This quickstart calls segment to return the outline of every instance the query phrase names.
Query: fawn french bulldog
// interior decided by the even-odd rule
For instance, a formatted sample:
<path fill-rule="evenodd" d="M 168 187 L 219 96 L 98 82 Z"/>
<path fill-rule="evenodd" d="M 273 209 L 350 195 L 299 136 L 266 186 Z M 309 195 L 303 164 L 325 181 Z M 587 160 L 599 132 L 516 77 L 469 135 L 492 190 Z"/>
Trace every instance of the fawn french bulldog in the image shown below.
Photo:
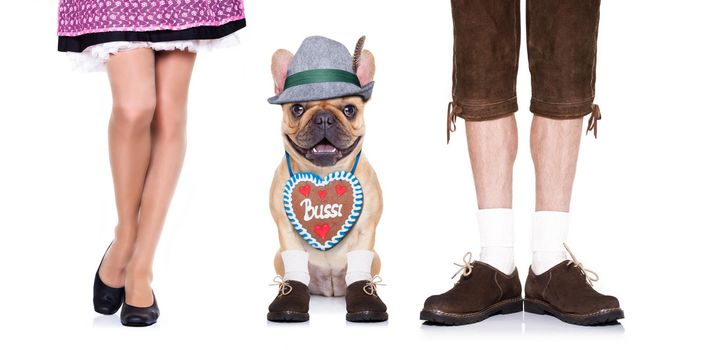
<path fill-rule="evenodd" d="M 305 39 L 295 55 L 282 48 L 273 54 L 271 66 L 276 96 L 270 98 L 268 102 L 282 106 L 282 134 L 285 156 L 275 172 L 270 193 L 270 209 L 277 226 L 280 248 L 274 259 L 280 291 L 269 307 L 268 320 L 280 322 L 308 321 L 310 293 L 328 296 L 345 296 L 347 309 L 346 320 L 356 322 L 375 322 L 387 320 L 386 306 L 378 296 L 376 278 L 380 268 L 380 261 L 374 247 L 376 228 L 382 212 L 382 194 L 375 172 L 361 151 L 365 135 L 364 108 L 372 92 L 375 67 L 373 55 L 363 48 L 364 38 L 359 39 L 353 57 L 341 43 L 319 36 Z"/>

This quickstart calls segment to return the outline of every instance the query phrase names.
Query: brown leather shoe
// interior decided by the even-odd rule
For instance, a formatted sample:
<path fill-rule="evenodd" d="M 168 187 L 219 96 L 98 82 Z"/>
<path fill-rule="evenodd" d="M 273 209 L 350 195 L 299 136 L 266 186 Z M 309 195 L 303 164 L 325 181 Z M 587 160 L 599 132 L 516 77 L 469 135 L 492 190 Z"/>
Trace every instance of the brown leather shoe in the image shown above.
<path fill-rule="evenodd" d="M 304 322 L 309 320 L 309 309 L 310 293 L 308 287 L 304 284 L 300 282 L 292 280 L 283 281 L 282 278 L 276 281 L 279 285 L 279 292 L 277 296 L 269 306 L 269 311 L 267 315 L 267 320 L 275 322 Z"/>
<path fill-rule="evenodd" d="M 347 311 L 346 320 L 352 322 L 382 322 L 388 320 L 387 308 L 378 295 L 376 287 L 380 280 L 376 282 L 375 278 L 371 281 L 358 281 L 353 283 L 347 287 L 345 299 Z"/>
<path fill-rule="evenodd" d="M 470 252 L 464 258 L 465 265 L 457 265 L 463 267 L 457 273 L 462 272 L 462 275 L 454 287 L 445 293 L 429 297 L 425 302 L 424 307 L 420 314 L 420 319 L 426 321 L 430 324 L 451 325 L 463 325 L 478 322 L 497 314 L 508 314 L 522 311 L 521 285 L 516 268 L 511 275 L 507 275 L 487 264 L 478 261 L 470 262 Z"/>
<path fill-rule="evenodd" d="M 615 324 L 618 319 L 624 318 L 624 314 L 616 297 L 603 295 L 594 290 L 591 283 L 598 280 L 598 276 L 593 272 L 584 268 L 571 253 L 572 260 L 563 261 L 540 275 L 536 275 L 531 269 L 527 278 L 525 288 L 525 297 L 524 308 L 526 312 L 537 314 L 549 314 L 565 322 L 578 325 L 598 325 Z"/>

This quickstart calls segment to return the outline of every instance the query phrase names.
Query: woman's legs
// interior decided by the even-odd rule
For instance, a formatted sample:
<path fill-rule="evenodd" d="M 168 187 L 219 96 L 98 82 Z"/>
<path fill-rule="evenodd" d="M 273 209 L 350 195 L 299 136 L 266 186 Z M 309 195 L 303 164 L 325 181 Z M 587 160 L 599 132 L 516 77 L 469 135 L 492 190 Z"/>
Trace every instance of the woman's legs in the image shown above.
<path fill-rule="evenodd" d="M 155 54 L 155 76 L 156 106 L 154 118 L 151 128 L 151 156 L 141 199 L 137 236 L 132 256 L 126 268 L 126 301 L 129 305 L 143 307 L 150 306 L 153 302 L 151 286 L 153 259 L 170 201 L 174 192 L 185 154 L 186 144 L 186 113 L 188 89 L 196 54 L 182 51 L 168 51 Z"/>
<path fill-rule="evenodd" d="M 103 261 L 100 271 L 100 277 L 108 286 L 119 287 L 124 285 L 125 268 L 131 256 L 137 233 L 139 210 L 147 169 L 151 152 L 151 133 L 150 128 L 156 108 L 156 89 L 154 52 L 149 49 L 136 49 L 119 53 L 110 58 L 107 65 L 112 92 L 113 106 L 109 127 L 109 148 L 118 218 L 118 223 L 115 229 L 115 238 Z"/>

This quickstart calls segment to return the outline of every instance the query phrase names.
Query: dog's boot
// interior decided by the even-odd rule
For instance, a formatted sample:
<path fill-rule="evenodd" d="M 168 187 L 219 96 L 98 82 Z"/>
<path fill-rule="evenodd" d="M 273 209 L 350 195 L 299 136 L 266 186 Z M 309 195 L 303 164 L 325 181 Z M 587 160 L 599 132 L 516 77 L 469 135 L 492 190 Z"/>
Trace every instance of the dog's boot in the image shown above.
<path fill-rule="evenodd" d="M 603 295 L 594 290 L 591 284 L 599 278 L 594 272 L 584 268 L 571 254 L 572 260 L 563 261 L 540 275 L 536 275 L 531 268 L 525 284 L 525 295 L 524 308 L 526 312 L 538 314 L 549 314 L 565 322 L 578 325 L 599 325 L 616 324 L 618 319 L 624 318 L 624 314 L 616 297 Z"/>
<path fill-rule="evenodd" d="M 452 289 L 442 294 L 431 296 L 425 301 L 424 307 L 420 314 L 420 319 L 425 321 L 429 324 L 448 325 L 464 325 L 479 322 L 494 315 L 521 312 L 523 308 L 523 301 L 521 295 L 521 285 L 516 267 L 511 274 L 507 275 L 487 264 L 478 261 L 473 262 L 464 258 L 464 263 L 456 274 L 461 273 L 460 277 Z M 466 257 L 470 256 L 469 252 Z"/>
<path fill-rule="evenodd" d="M 388 320 L 387 308 L 378 295 L 377 290 L 377 283 L 374 277 L 372 280 L 358 281 L 351 284 L 347 287 L 345 299 L 347 311 L 346 320 L 350 322 L 382 322 Z"/>
<path fill-rule="evenodd" d="M 282 281 L 282 277 L 279 282 L 279 291 L 277 296 L 269 306 L 269 311 L 267 315 L 267 320 L 275 322 L 304 322 L 309 320 L 309 308 L 310 294 L 308 286 L 303 283 L 293 280 Z"/>

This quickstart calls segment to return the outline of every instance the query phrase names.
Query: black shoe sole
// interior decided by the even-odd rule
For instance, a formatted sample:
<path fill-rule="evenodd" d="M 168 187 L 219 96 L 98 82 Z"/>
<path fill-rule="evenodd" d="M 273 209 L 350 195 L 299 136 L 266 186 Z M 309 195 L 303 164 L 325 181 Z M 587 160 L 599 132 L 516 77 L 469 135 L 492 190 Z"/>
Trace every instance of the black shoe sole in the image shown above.
<path fill-rule="evenodd" d="M 122 306 L 122 311 L 120 316 L 120 320 L 123 326 L 132 327 L 146 327 L 155 324 L 160 316 L 160 312 L 155 295 L 152 290 L 153 300 L 152 305 L 147 307 L 141 307 L 129 305 L 125 301 Z"/>
<path fill-rule="evenodd" d="M 346 320 L 350 322 L 370 323 L 375 322 L 383 322 L 388 320 L 388 316 L 387 312 L 362 311 L 361 312 L 347 313 L 346 316 Z"/>
<path fill-rule="evenodd" d="M 623 310 L 619 308 L 604 309 L 593 313 L 585 314 L 575 314 L 563 313 L 556 310 L 550 305 L 542 301 L 530 299 L 525 299 L 524 304 L 524 311 L 529 313 L 542 315 L 545 314 L 555 317 L 564 322 L 577 325 L 586 326 L 597 326 L 618 324 L 617 320 L 624 318 Z"/>
<path fill-rule="evenodd" d="M 523 308 L 523 300 L 520 298 L 512 298 L 494 304 L 482 311 L 471 313 L 449 313 L 438 310 L 422 310 L 420 314 L 420 320 L 425 320 L 427 325 L 438 325 L 453 326 L 470 324 L 482 321 L 492 316 L 500 314 L 508 314 L 522 312 Z"/>
<path fill-rule="evenodd" d="M 120 305 L 116 308 L 99 307 L 94 305 L 94 311 L 100 314 L 105 315 L 112 315 L 116 313 L 120 309 L 121 305 L 121 302 Z"/>
<path fill-rule="evenodd" d="M 289 323 L 298 322 L 304 322 L 309 321 L 309 315 L 310 314 L 306 313 L 288 311 L 284 312 L 268 312 L 267 317 L 268 321 L 275 322 Z"/>
<path fill-rule="evenodd" d="M 122 325 L 128 327 L 147 327 L 155 324 L 157 322 L 155 321 L 151 323 L 137 323 L 127 322 L 123 322 Z"/>

